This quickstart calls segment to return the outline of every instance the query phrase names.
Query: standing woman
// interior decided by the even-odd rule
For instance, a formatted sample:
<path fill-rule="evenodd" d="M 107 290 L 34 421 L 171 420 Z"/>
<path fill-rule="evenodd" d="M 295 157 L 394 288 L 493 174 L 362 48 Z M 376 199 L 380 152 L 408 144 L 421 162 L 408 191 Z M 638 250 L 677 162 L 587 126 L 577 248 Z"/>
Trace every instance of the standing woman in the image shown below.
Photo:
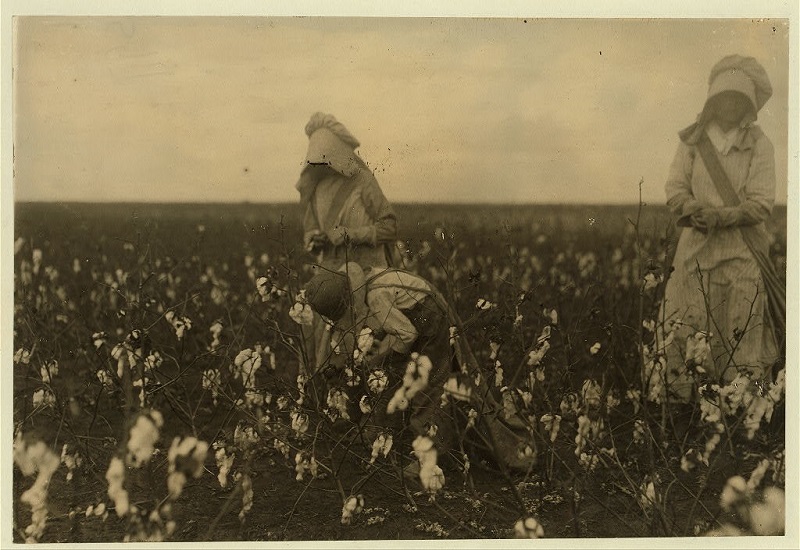
<path fill-rule="evenodd" d="M 691 371 L 704 372 L 713 382 L 728 383 L 741 371 L 747 371 L 756 379 L 768 375 L 779 354 L 781 333 L 785 325 L 785 287 L 769 257 L 769 237 L 764 223 L 771 214 L 775 198 L 775 163 L 772 143 L 755 123 L 758 112 L 772 94 L 771 84 L 763 67 L 754 58 L 731 55 L 720 60 L 711 70 L 707 99 L 697 122 L 679 133 L 680 141 L 666 184 L 667 203 L 683 228 L 673 262 L 673 271 L 667 284 L 661 313 L 664 329 L 661 342 L 666 348 L 666 391 L 669 399 L 687 402 L 696 390 Z"/>
<path fill-rule="evenodd" d="M 305 128 L 309 142 L 302 172 L 296 187 L 300 194 L 301 207 L 304 212 L 303 225 L 305 249 L 314 255 L 319 269 L 336 271 L 346 262 L 355 262 L 364 269 L 388 267 L 391 263 L 391 253 L 397 236 L 396 217 L 372 172 L 354 150 L 361 144 L 333 115 L 318 112 L 312 115 Z M 310 358 L 316 363 L 306 371 L 313 372 L 330 358 L 330 334 L 322 320 L 315 314 L 313 329 L 313 343 L 308 341 Z"/>

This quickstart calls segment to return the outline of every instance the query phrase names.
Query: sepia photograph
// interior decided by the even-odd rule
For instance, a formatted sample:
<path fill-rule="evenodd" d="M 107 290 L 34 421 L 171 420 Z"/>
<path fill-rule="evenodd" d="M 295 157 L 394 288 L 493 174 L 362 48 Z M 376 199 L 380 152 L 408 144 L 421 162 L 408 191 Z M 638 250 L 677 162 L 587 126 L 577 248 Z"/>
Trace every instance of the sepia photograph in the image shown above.
<path fill-rule="evenodd" d="M 797 449 L 798 9 L 770 1 L 763 8 L 657 13 L 475 8 L 385 12 L 351 2 L 340 9 L 187 6 L 172 2 L 154 10 L 4 3 L 2 17 L 2 423 L 2 548 L 37 542 L 59 548 L 92 545 L 231 548 L 340 547 L 518 548 L 543 547 L 794 547 L 798 544 Z"/>

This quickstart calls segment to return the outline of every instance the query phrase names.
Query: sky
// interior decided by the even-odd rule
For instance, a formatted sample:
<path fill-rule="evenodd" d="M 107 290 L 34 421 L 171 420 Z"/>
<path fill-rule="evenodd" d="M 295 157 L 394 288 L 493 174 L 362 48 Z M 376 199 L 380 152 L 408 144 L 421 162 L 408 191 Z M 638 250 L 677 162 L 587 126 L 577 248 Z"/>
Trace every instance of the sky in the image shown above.
<path fill-rule="evenodd" d="M 723 56 L 734 53 L 756 57 L 765 67 L 775 91 L 757 120 L 776 147 L 777 202 L 786 204 L 788 150 L 789 20 L 615 19 L 264 17 L 18 17 L 14 23 L 13 84 L 14 199 L 18 201 L 226 201 L 281 202 L 298 200 L 295 185 L 308 143 L 303 128 L 314 111 L 330 112 L 360 140 L 359 154 L 371 167 L 390 202 L 636 203 L 640 179 L 645 202 L 664 203 L 664 179 L 677 146 L 677 132 L 694 121 L 706 98 L 710 68 Z"/>

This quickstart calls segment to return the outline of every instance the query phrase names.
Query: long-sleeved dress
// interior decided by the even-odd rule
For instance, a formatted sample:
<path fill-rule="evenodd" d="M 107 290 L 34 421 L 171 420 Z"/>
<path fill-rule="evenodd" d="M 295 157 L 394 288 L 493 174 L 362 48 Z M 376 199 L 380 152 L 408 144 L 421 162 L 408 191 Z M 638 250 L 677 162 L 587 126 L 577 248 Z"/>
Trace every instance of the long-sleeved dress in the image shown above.
<path fill-rule="evenodd" d="M 711 351 L 700 365 L 712 379 L 729 382 L 742 367 L 757 376 L 763 375 L 777 357 L 777 347 L 768 320 L 766 295 L 758 263 L 742 237 L 739 227 L 752 226 L 763 235 L 762 243 L 769 243 L 764 222 L 771 214 L 775 197 L 775 174 L 773 145 L 757 126 L 749 125 L 723 137 L 717 128 L 706 128 L 717 150 L 720 161 L 741 202 L 737 207 L 726 207 L 697 149 L 698 130 L 682 139 L 671 165 L 666 185 L 667 202 L 672 212 L 679 216 L 689 216 L 702 208 L 713 208 L 719 217 L 719 225 L 705 233 L 693 227 L 684 228 L 679 239 L 673 262 L 673 271 L 667 283 L 660 321 L 665 320 L 660 342 L 665 346 L 667 391 L 685 401 L 692 394 L 693 382 L 687 375 L 687 361 L 692 367 L 693 357 L 702 357 L 703 338 L 707 334 Z"/>
<path fill-rule="evenodd" d="M 317 177 L 320 169 L 312 166 L 304 172 L 297 187 L 301 194 L 301 206 L 304 210 L 303 224 L 304 246 L 308 247 L 314 234 L 324 233 L 334 238 L 336 229 L 343 228 L 348 237 L 347 241 L 337 243 L 329 242 L 320 249 L 315 250 L 317 263 L 325 269 L 336 270 L 348 261 L 356 262 L 363 268 L 384 268 L 389 266 L 391 247 L 397 238 L 396 215 L 369 168 L 362 162 L 358 160 L 349 176 L 332 169 L 324 169 L 322 177 Z M 305 340 L 310 362 L 314 365 L 304 365 L 305 372 L 313 372 L 333 358 L 328 327 L 316 314 L 313 319 L 311 334 Z"/>

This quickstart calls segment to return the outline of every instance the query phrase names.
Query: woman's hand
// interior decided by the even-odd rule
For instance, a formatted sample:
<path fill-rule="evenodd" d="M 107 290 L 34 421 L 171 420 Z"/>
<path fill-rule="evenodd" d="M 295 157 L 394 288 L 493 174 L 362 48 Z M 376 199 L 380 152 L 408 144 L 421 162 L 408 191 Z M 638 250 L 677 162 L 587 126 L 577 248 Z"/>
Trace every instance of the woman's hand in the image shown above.
<path fill-rule="evenodd" d="M 705 208 L 691 215 L 691 222 L 693 227 L 702 233 L 706 234 L 720 225 L 720 216 L 718 210 L 707 208 Z"/>
<path fill-rule="evenodd" d="M 328 235 L 322 232 L 315 232 L 310 238 L 306 249 L 310 252 L 315 252 L 321 249 L 326 247 L 330 242 Z"/>

